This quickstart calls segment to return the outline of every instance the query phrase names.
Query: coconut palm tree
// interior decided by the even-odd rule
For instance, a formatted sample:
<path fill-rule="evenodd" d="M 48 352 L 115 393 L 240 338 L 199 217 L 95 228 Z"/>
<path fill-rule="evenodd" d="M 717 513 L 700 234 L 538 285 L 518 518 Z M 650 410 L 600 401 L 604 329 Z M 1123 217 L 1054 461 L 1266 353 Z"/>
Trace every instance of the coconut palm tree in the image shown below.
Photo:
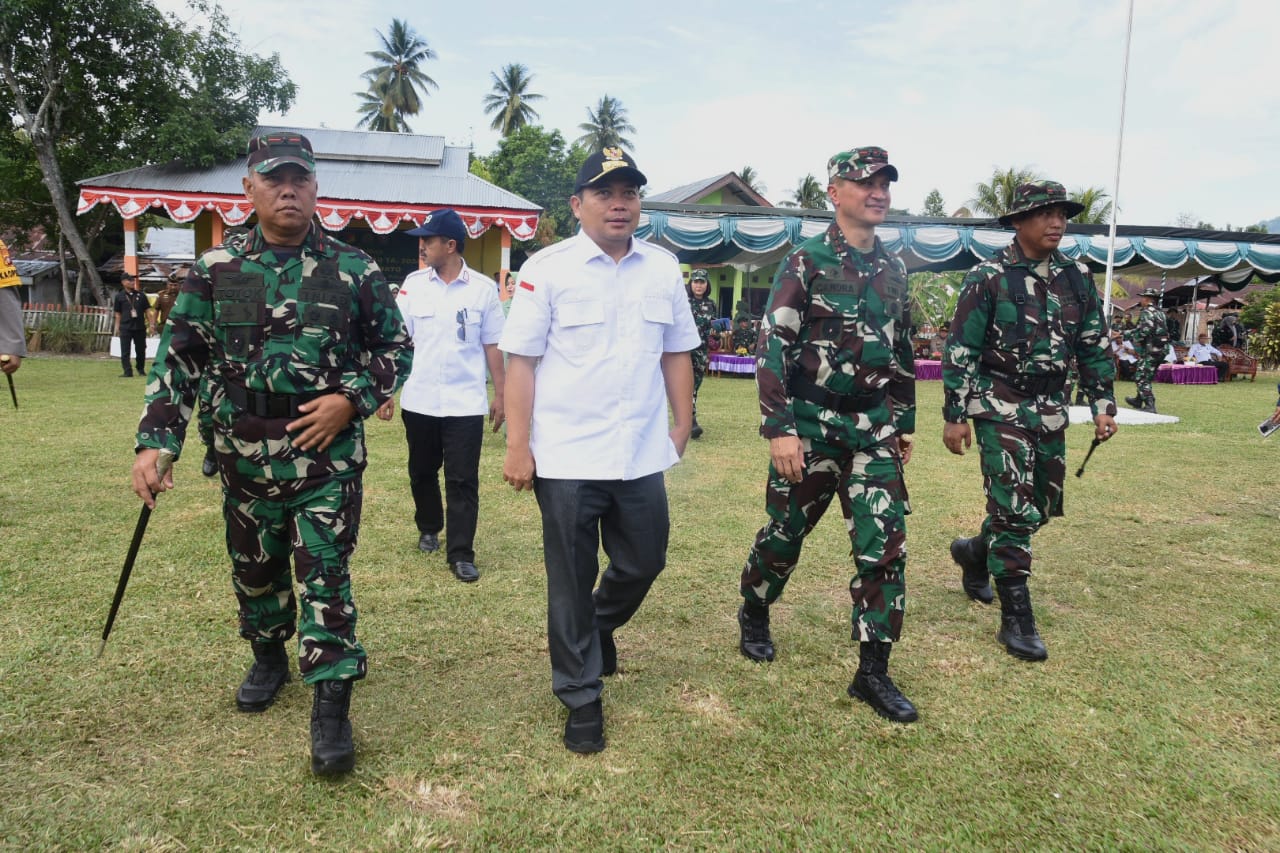
<path fill-rule="evenodd" d="M 436 82 L 419 68 L 420 64 L 437 56 L 424 40 L 404 21 L 393 18 L 388 36 L 376 31 L 383 49 L 367 52 L 368 56 L 380 63 L 364 73 L 363 77 L 371 82 L 370 92 L 381 94 L 386 104 L 383 111 L 388 114 L 394 112 L 402 125 L 404 117 L 416 115 L 421 111 L 423 99 L 429 89 L 438 88 Z"/>
<path fill-rule="evenodd" d="M 627 133 L 635 133 L 637 129 L 628 122 L 625 109 L 620 101 L 608 95 L 603 95 L 594 111 L 588 106 L 588 121 L 578 126 L 585 133 L 574 142 L 591 153 L 598 152 L 607 147 L 619 147 L 633 150 L 633 143 L 622 134 Z"/>
<path fill-rule="evenodd" d="M 758 174 L 753 167 L 746 165 L 738 172 L 738 176 L 749 188 L 758 193 L 763 194 L 767 188 L 761 181 Z"/>
<path fill-rule="evenodd" d="M 969 202 L 971 209 L 981 215 L 996 217 L 1002 216 L 1012 208 L 1017 187 L 1022 184 L 1040 180 L 1039 176 L 1030 168 L 1016 169 L 1012 167 L 1006 170 L 994 169 L 990 182 L 977 184 L 975 188 L 977 196 Z"/>
<path fill-rule="evenodd" d="M 356 127 L 373 131 L 388 132 L 413 132 L 405 120 L 390 104 L 385 91 L 385 87 L 380 87 L 376 81 L 370 81 L 368 91 L 353 93 L 361 100 L 358 106 L 360 117 Z"/>
<path fill-rule="evenodd" d="M 825 188 L 818 181 L 813 174 L 807 174 L 799 183 L 792 197 L 789 201 L 780 202 L 781 206 L 796 207 L 807 209 L 823 210 L 827 209 L 827 196 Z"/>
<path fill-rule="evenodd" d="M 1075 217 L 1075 221 L 1087 224 L 1106 224 L 1110 222 L 1112 202 L 1108 200 L 1109 194 L 1099 187 L 1089 187 L 1075 190 L 1069 194 L 1070 199 L 1084 206 L 1084 210 Z"/>
<path fill-rule="evenodd" d="M 493 91 L 483 99 L 485 115 L 495 115 L 490 128 L 499 131 L 504 138 L 513 132 L 539 118 L 539 114 L 530 106 L 530 102 L 545 99 L 542 95 L 529 92 L 532 76 L 524 65 L 516 63 L 504 66 L 500 75 L 491 72 Z"/>

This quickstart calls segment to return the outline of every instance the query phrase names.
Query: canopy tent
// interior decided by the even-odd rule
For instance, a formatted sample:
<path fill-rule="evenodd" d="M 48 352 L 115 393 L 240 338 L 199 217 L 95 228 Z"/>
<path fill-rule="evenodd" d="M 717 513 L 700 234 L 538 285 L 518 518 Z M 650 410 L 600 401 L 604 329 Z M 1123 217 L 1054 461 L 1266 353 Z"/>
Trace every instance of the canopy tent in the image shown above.
<path fill-rule="evenodd" d="M 637 235 L 672 250 L 683 263 L 763 266 L 778 261 L 797 243 L 823 232 L 832 221 L 834 212 L 802 209 L 676 204 L 644 201 Z M 1114 267 L 1136 275 L 1156 275 L 1175 270 L 1185 278 L 1212 276 L 1230 291 L 1245 287 L 1255 276 L 1272 283 L 1280 279 L 1280 235 L 1136 226 L 1118 226 Z M 875 230 L 888 248 L 902 255 L 910 272 L 965 269 L 994 255 L 1012 240 L 1013 230 L 990 220 L 891 215 Z M 1064 253 L 1100 270 L 1106 266 L 1108 250 L 1107 226 L 1070 224 L 1060 247 Z"/>

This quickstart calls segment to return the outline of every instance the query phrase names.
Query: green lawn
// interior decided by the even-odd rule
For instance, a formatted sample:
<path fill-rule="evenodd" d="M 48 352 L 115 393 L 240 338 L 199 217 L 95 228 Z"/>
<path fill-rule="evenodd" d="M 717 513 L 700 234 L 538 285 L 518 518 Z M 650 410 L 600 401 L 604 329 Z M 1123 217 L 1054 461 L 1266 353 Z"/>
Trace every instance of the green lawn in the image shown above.
<path fill-rule="evenodd" d="M 265 715 L 238 714 L 232 697 L 250 658 L 236 627 L 216 484 L 198 476 L 198 452 L 177 463 L 177 490 L 161 497 L 105 656 L 95 659 L 101 629 L 139 509 L 127 483 L 143 381 L 122 379 L 109 359 L 32 357 L 16 376 L 21 410 L 0 396 L 0 586 L 9 602 L 0 612 L 0 847 L 5 849 L 244 850 L 565 849 L 1280 849 L 1280 613 L 1276 550 L 1280 537 L 1280 438 L 1260 439 L 1254 427 L 1275 405 L 1275 373 L 1216 387 L 1156 387 L 1160 410 L 1183 418 L 1176 426 L 1124 427 L 1067 486 L 1066 515 L 1037 535 L 1033 595 L 1050 658 L 1043 666 L 1014 661 L 994 640 L 998 611 L 967 601 L 946 548 L 951 537 L 972 534 L 984 513 L 976 452 L 952 458 L 941 445 L 940 382 L 920 382 L 920 443 L 907 473 L 911 497 L 908 619 L 891 671 L 921 714 L 917 725 L 891 725 L 844 694 L 857 662 L 849 637 L 848 542 L 837 511 L 817 528 L 773 620 L 779 658 L 769 666 L 748 663 L 736 650 L 737 574 L 762 518 L 767 445 L 757 434 L 753 384 L 745 379 L 707 379 L 699 408 L 706 434 L 667 477 L 673 521 L 668 567 L 635 620 L 618 634 L 621 673 L 606 682 L 607 751 L 585 758 L 562 749 L 563 710 L 550 693 L 539 521 L 534 499 L 502 484 L 500 435 L 485 440 L 476 585 L 456 583 L 441 559 L 417 552 L 401 423 L 370 422 L 363 530 L 352 573 L 371 670 L 352 703 L 359 766 L 344 782 L 313 779 L 307 758 L 310 693 L 296 678 Z M 1069 431 L 1069 471 L 1083 458 L 1092 430 Z"/>

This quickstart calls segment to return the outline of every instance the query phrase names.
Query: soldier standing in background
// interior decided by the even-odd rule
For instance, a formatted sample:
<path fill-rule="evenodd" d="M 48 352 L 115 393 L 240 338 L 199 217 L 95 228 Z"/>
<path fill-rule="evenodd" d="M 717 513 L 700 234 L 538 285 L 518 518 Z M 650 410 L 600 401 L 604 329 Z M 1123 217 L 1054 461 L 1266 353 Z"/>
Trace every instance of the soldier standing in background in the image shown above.
<path fill-rule="evenodd" d="M 259 219 L 256 227 L 204 253 L 189 274 L 170 316 L 148 386 L 132 474 L 134 491 L 151 507 L 157 494 L 173 487 L 172 472 L 160 479 L 155 468 L 160 449 L 179 456 L 204 375 L 224 493 L 224 513 L 241 636 L 251 643 L 255 660 L 235 698 L 242 712 L 264 712 L 290 677 L 285 642 L 298 631 L 300 675 L 314 690 L 311 730 L 313 774 L 334 775 L 353 769 L 355 754 L 348 714 L 352 684 L 366 675 L 366 654 L 355 635 L 356 615 L 347 563 L 357 543 L 366 459 L 363 422 L 397 391 L 411 367 L 412 348 L 392 291 L 376 264 L 364 253 L 321 232 L 314 219 L 318 191 L 310 141 L 295 133 L 275 132 L 250 139 L 244 190 Z M 301 603 L 295 600 L 294 580 L 303 587 Z"/>
<path fill-rule="evenodd" d="M 115 319 L 115 333 L 119 340 L 122 369 L 121 378 L 135 376 L 130 363 L 131 351 L 135 356 L 138 375 L 146 376 L 145 369 L 147 327 L 146 313 L 149 306 L 146 297 L 139 291 L 137 275 L 125 271 L 121 276 L 122 290 L 116 293 L 113 300 L 113 311 Z"/>
<path fill-rule="evenodd" d="M 1126 403 L 1141 411 L 1157 413 L 1152 383 L 1158 366 L 1165 358 L 1169 348 L 1169 339 L 1165 317 L 1155 305 L 1160 293 L 1153 288 L 1146 288 L 1140 294 L 1143 307 L 1136 326 L 1130 337 L 1135 346 L 1138 359 L 1135 369 L 1136 397 L 1125 397 Z"/>
<path fill-rule="evenodd" d="M 697 399 L 699 390 L 707 370 L 709 358 L 708 351 L 710 338 L 714 333 L 713 323 L 716 318 L 716 308 L 709 296 L 709 278 L 706 269 L 694 269 L 691 274 L 687 291 L 691 310 L 702 344 L 691 353 L 694 380 L 693 425 L 690 438 L 699 439 L 703 433 L 703 428 L 697 422 Z"/>
<path fill-rule="evenodd" d="M 917 720 L 917 711 L 890 679 L 887 669 L 892 644 L 899 639 L 905 606 L 905 516 L 909 511 L 902 466 L 909 461 L 915 421 L 915 383 L 906 270 L 900 258 L 889 253 L 874 232 L 890 205 L 890 183 L 899 177 L 882 148 L 866 147 L 837 154 L 828 161 L 829 191 L 836 219 L 823 234 L 803 242 L 783 260 L 773 283 L 759 337 L 757 381 L 762 415 L 761 435 L 769 439 L 771 459 L 766 495 L 767 524 L 758 532 L 741 575 L 740 651 L 751 660 L 768 661 L 775 657 L 768 612 L 797 564 L 803 542 L 838 493 L 843 506 L 857 566 L 851 583 L 853 639 L 859 643 L 860 665 L 848 692 L 891 721 L 907 723 Z"/>
<path fill-rule="evenodd" d="M 1027 585 L 1031 569 L 1031 536 L 1052 517 L 1061 515 L 1068 403 L 1065 389 L 1069 360 L 1076 359 L 1080 385 L 1093 411 L 1096 437 L 1104 442 L 1114 434 L 1113 364 L 1108 353 L 1107 326 L 1092 279 L 1086 266 L 1073 262 L 1057 250 L 1068 220 L 1084 208 L 1069 199 L 1060 183 L 1045 181 L 1019 186 L 1012 211 L 999 220 L 1016 231 L 1014 241 L 997 256 L 974 267 L 964 279 L 943 358 L 944 420 L 943 444 L 960 456 L 972 441 L 968 418 L 974 422 L 987 498 L 987 516 L 977 537 L 953 540 L 950 553 L 962 569 L 962 586 L 968 597 L 985 604 L 994 601 L 987 573 L 995 577 L 1002 608 L 1002 623 L 997 638 L 1010 654 L 1025 660 L 1044 660 L 1048 654 L 1037 631 Z"/>

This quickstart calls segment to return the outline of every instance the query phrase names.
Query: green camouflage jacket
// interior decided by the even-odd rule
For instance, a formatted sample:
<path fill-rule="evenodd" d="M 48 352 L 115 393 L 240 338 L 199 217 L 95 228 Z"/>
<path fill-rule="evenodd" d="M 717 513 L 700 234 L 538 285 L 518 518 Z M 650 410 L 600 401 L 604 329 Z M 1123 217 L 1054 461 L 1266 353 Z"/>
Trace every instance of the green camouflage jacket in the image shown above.
<path fill-rule="evenodd" d="M 690 306 L 697 330 L 702 342 L 699 349 L 703 352 L 707 351 L 709 338 L 713 333 L 713 323 L 716 318 L 716 310 L 714 302 L 708 296 L 701 299 L 690 298 Z"/>
<path fill-rule="evenodd" d="M 1089 270 L 1056 250 L 1048 260 L 1048 282 L 1034 269 L 1041 264 L 1026 258 L 1016 240 L 991 259 L 975 266 L 965 277 L 943 354 L 944 420 L 962 424 L 968 417 L 998 420 L 1032 430 L 1055 431 L 1068 425 L 1065 393 L 1032 393 L 1012 387 L 1004 377 L 1026 376 L 1043 380 L 1058 374 L 1065 380 L 1071 356 L 1076 359 L 1081 389 L 1090 400 L 1093 414 L 1116 414 L 1113 392 L 1114 365 L 1107 351 L 1108 329 Z M 1025 296 L 1020 319 L 1010 281 L 1022 276 Z M 1077 268 L 1083 288 L 1078 297 L 1067 270 Z"/>
<path fill-rule="evenodd" d="M 412 363 L 412 346 L 392 291 L 375 262 L 366 254 L 323 233 L 314 224 L 298 252 L 275 254 L 256 227 L 204 253 L 189 273 L 173 309 L 159 345 L 160 356 L 150 379 L 137 435 L 137 447 L 180 451 L 203 373 L 209 373 L 207 402 L 211 404 L 217 450 L 240 457 L 234 474 L 255 481 L 287 480 L 360 471 L 365 463 L 363 420 L 391 397 L 407 377 Z M 287 419 L 262 419 L 238 412 L 225 391 L 229 383 L 254 391 L 311 398 L 334 391 L 346 395 L 359 413 L 325 452 L 298 450 L 282 428 Z"/>
<path fill-rule="evenodd" d="M 1143 308 L 1136 326 L 1129 336 L 1139 358 L 1151 358 L 1157 363 L 1163 360 L 1167 354 L 1169 343 L 1168 327 L 1165 315 L 1152 304 Z"/>
<path fill-rule="evenodd" d="M 760 433 L 767 438 L 795 435 L 845 447 L 865 447 L 915 429 L 915 381 L 906 272 L 901 259 L 887 251 L 878 237 L 870 254 L 851 248 L 836 222 L 823 234 L 804 241 L 785 258 L 777 271 L 762 321 L 757 352 L 757 381 L 762 419 Z M 796 374 L 836 395 L 863 395 L 884 390 L 884 400 L 862 412 L 843 414 L 791 395 L 788 382 Z"/>

